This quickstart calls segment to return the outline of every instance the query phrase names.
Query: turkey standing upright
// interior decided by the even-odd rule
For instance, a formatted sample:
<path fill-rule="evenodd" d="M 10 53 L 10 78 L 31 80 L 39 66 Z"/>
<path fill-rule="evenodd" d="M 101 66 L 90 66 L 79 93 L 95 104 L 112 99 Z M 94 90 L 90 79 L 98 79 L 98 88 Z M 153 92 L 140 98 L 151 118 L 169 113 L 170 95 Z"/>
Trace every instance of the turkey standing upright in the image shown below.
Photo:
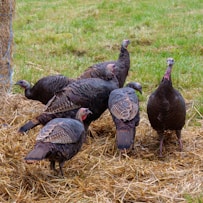
<path fill-rule="evenodd" d="M 37 118 L 27 123 L 20 128 L 19 132 L 24 132 L 36 126 L 37 125 L 41 124 L 45 125 L 48 121 L 56 117 L 74 117 L 77 110 L 81 107 L 85 107 L 90 109 L 93 114 L 89 115 L 84 122 L 86 130 L 91 122 L 99 118 L 103 112 L 107 109 L 108 105 L 108 100 L 110 92 L 118 87 L 118 83 L 117 79 L 113 73 L 116 68 L 114 64 L 108 64 L 106 67 L 106 71 L 101 72 L 104 79 L 97 78 L 93 78 L 81 79 L 74 82 L 70 84 L 66 87 L 56 93 L 54 97 L 50 100 L 46 106 L 44 113 L 40 114 Z"/>
<path fill-rule="evenodd" d="M 130 68 L 130 58 L 129 53 L 127 49 L 128 46 L 130 42 L 129 40 L 123 40 L 120 51 L 118 59 L 115 61 L 109 61 L 96 64 L 93 65 L 88 68 L 81 76 L 82 77 L 88 72 L 93 68 L 104 68 L 109 64 L 115 64 L 117 68 L 116 70 L 117 70 L 115 74 L 117 79 L 118 79 L 119 85 L 119 89 L 121 86 L 122 88 L 124 84 Z"/>
<path fill-rule="evenodd" d="M 181 131 L 185 123 L 186 111 L 185 101 L 184 100 L 181 94 L 172 86 L 171 73 L 174 62 L 173 58 L 168 58 L 167 61 L 168 66 L 167 69 L 159 86 L 150 96 L 147 105 L 147 112 L 149 120 L 153 129 L 155 129 L 160 137 L 160 156 L 162 156 L 162 147 L 165 134 L 163 133 L 167 130 L 175 130 L 179 143 L 181 151 L 182 150 Z"/>
<path fill-rule="evenodd" d="M 139 124 L 140 117 L 139 116 L 139 104 L 137 96 L 134 90 L 138 90 L 141 94 L 142 92 L 142 87 L 139 83 L 133 82 L 129 82 L 125 87 L 113 90 L 110 94 L 108 103 L 108 107 L 111 114 L 116 127 L 116 136 L 117 146 L 119 150 L 124 150 L 124 149 L 128 150 L 132 148 L 134 144 L 134 140 L 136 131 L 136 126 L 140 125 Z"/>
<path fill-rule="evenodd" d="M 63 177 L 63 173 L 62 168 L 65 162 L 70 159 L 78 153 L 82 146 L 83 142 L 85 139 L 85 131 L 83 123 L 87 116 L 92 113 L 88 108 L 80 108 L 76 115 L 76 119 L 68 118 L 56 118 L 47 123 L 40 131 L 37 137 L 35 146 L 33 150 L 29 152 L 25 159 L 27 163 L 31 163 L 35 160 L 49 159 L 51 171 L 52 170 L 56 171 L 55 166 L 55 161 L 59 162 L 60 172 Z"/>

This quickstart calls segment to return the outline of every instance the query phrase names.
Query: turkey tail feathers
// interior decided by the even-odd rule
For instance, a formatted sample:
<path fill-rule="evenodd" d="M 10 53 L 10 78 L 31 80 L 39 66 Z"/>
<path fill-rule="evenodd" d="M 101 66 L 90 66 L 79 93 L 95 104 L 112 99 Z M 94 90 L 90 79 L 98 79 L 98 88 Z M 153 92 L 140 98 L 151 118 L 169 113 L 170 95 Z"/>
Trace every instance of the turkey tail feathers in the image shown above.
<path fill-rule="evenodd" d="M 24 159 L 27 161 L 32 160 L 41 160 L 45 158 L 49 152 L 49 150 L 50 150 L 48 146 L 43 143 L 44 144 L 40 144 L 40 142 L 36 144 L 33 150 L 32 150 L 28 153 Z"/>

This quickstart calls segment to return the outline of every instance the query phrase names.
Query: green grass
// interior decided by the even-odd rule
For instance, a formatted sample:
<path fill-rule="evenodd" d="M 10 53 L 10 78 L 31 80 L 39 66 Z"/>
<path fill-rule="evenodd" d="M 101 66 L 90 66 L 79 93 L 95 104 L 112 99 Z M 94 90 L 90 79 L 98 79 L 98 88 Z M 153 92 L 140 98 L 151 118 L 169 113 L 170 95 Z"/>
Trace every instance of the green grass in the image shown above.
<path fill-rule="evenodd" d="M 142 83 L 144 94 L 141 100 L 146 101 L 147 97 L 159 83 L 165 71 L 167 57 L 173 57 L 176 62 L 172 75 L 174 86 L 181 91 L 187 101 L 197 101 L 197 106 L 201 116 L 203 113 L 203 70 L 202 66 L 203 56 L 203 27 L 202 16 L 203 2 L 199 0 L 190 1 L 186 0 L 171 1 L 167 0 L 161 1 L 156 0 L 116 1 L 98 1 L 83 0 L 69 1 L 63 0 L 59 1 L 19 0 L 16 4 L 16 14 L 13 25 L 14 27 L 14 59 L 15 69 L 14 80 L 22 79 L 27 79 L 33 83 L 43 76 L 56 73 L 60 73 L 70 77 L 77 77 L 85 69 L 89 66 L 95 63 L 107 60 L 117 59 L 121 41 L 125 38 L 130 39 L 131 43 L 129 47 L 129 51 L 131 55 L 131 65 L 130 74 L 126 81 L 136 80 Z M 15 88 L 14 91 L 20 91 Z"/>
<path fill-rule="evenodd" d="M 186 195 L 185 197 L 188 203 L 203 203 L 203 198 L 201 194 L 201 196 L 196 198 L 192 198 L 190 195 Z"/>

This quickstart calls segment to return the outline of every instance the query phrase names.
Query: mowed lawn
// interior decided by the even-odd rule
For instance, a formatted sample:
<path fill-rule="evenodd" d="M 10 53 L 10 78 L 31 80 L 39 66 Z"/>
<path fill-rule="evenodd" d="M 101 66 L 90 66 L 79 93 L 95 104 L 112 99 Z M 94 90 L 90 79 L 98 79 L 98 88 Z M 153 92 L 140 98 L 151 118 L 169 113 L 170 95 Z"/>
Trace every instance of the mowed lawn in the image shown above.
<path fill-rule="evenodd" d="M 143 95 L 139 94 L 141 115 L 140 127 L 135 145 L 137 149 L 134 155 L 120 159 L 114 145 L 115 140 L 112 131 L 113 127 L 109 117 L 93 124 L 93 134 L 98 135 L 97 130 L 104 136 L 89 139 L 82 152 L 64 165 L 65 179 L 59 178 L 50 175 L 47 161 L 41 165 L 27 166 L 18 160 L 14 161 L 14 169 L 20 163 L 21 174 L 15 183 L 10 180 L 10 185 L 14 184 L 16 192 L 2 181 L 5 195 L 1 195 L 1 201 L 5 201 L 30 202 L 117 202 L 123 203 L 140 202 L 202 202 L 203 185 L 202 176 L 202 163 L 203 159 L 200 145 L 197 151 L 194 142 L 203 143 L 202 130 L 203 100 L 203 0 L 185 0 L 172 1 L 168 0 L 159 1 L 155 0 L 114 0 L 110 1 L 70 0 L 55 1 L 51 0 L 17 0 L 15 16 L 13 23 L 14 39 L 13 53 L 14 71 L 13 81 L 25 79 L 33 84 L 42 77 L 54 74 L 62 74 L 72 78 L 79 76 L 86 68 L 95 63 L 117 59 L 122 39 L 129 39 L 131 43 L 128 48 L 130 54 L 131 66 L 126 82 L 133 81 L 141 82 L 143 89 Z M 181 92 L 185 99 L 187 106 L 187 118 L 183 136 L 185 150 L 182 155 L 178 150 L 176 139 L 166 147 L 172 147 L 171 151 L 163 160 L 159 160 L 153 146 L 147 151 L 148 142 L 156 135 L 149 126 L 146 114 L 146 103 L 149 95 L 158 85 L 166 69 L 166 61 L 167 57 L 174 57 L 175 63 L 172 73 L 173 86 Z M 19 143 L 26 143 L 22 150 L 19 154 L 23 157 L 32 147 L 38 131 L 35 130 L 26 134 L 24 138 L 19 138 L 21 135 L 11 135 L 20 139 Z M 13 94 L 24 94 L 20 88 L 13 86 Z M 26 105 L 30 108 L 35 108 L 26 103 L 23 110 L 24 113 Z M 192 171 L 199 174 L 191 176 Z M 193 141 L 190 135 L 196 136 Z M 151 131 L 153 136 L 147 137 Z M 9 163 L 5 166 L 9 168 Z"/>

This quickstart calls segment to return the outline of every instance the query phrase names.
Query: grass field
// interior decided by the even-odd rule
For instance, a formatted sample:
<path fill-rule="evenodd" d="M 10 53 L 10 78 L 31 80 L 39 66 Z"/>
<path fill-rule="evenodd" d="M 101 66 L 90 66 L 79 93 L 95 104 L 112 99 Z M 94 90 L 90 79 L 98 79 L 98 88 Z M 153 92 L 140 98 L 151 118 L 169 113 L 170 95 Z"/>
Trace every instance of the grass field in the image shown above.
<path fill-rule="evenodd" d="M 155 0 L 151 1 L 93 1 L 76 1 L 73 7 L 73 1 L 18 1 L 16 7 L 16 17 L 14 23 L 15 38 L 14 61 L 16 66 L 14 78 L 15 80 L 23 78 L 33 82 L 44 76 L 56 73 L 60 73 L 72 77 L 76 77 L 85 69 L 92 64 L 106 60 L 117 59 L 120 44 L 124 38 L 130 39 L 131 43 L 129 50 L 131 54 L 131 68 L 128 80 L 136 80 L 142 83 L 144 92 L 144 100 L 149 93 L 157 86 L 165 70 L 166 62 L 166 57 L 173 57 L 176 62 L 173 72 L 173 80 L 174 86 L 180 89 L 186 100 L 192 100 L 197 101 L 197 107 L 202 115 L 203 111 L 202 103 L 203 99 L 202 60 L 203 53 L 202 14 L 203 3 L 199 0 L 192 2 L 185 0 L 175 2 L 165 0 L 161 2 Z"/>
<path fill-rule="evenodd" d="M 14 139 L 9 141 L 12 146 L 2 146 L 0 158 L 4 164 L 3 172 L 4 176 L 0 182 L 0 201 L 5 202 L 117 202 L 123 203 L 138 202 L 202 202 L 203 186 L 203 158 L 202 154 L 203 133 L 202 129 L 203 107 L 203 22 L 202 18 L 203 0 L 179 0 L 175 1 L 165 0 L 124 0 L 101 1 L 79 0 L 42 1 L 36 0 L 17 0 L 16 5 L 16 12 L 13 24 L 14 34 L 14 46 L 13 55 L 15 67 L 13 80 L 25 79 L 33 83 L 43 76 L 59 73 L 71 77 L 77 77 L 89 66 L 98 62 L 117 59 L 121 42 L 126 38 L 132 41 L 128 48 L 131 59 L 131 67 L 127 81 L 139 81 L 143 87 L 143 95 L 139 95 L 142 119 L 136 135 L 137 141 L 136 153 L 120 161 L 114 145 L 114 131 L 108 112 L 106 118 L 92 124 L 92 131 L 96 134 L 94 139 L 90 138 L 81 153 L 75 158 L 65 164 L 65 178 L 63 179 L 51 176 L 47 162 L 32 166 L 27 166 L 20 160 L 33 145 L 39 128 L 28 133 L 23 138 L 15 132 L 21 124 L 35 115 L 43 107 L 32 101 L 27 101 L 21 96 L 22 92 L 19 88 L 13 87 L 14 96 L 2 103 L 8 108 L 8 112 L 3 111 L 4 119 L 12 126 L 10 130 L 1 128 L 1 143 L 8 142 L 8 134 Z M 157 141 L 152 141 L 156 135 L 149 126 L 146 115 L 146 102 L 149 95 L 159 83 L 165 71 L 167 57 L 174 57 L 175 63 L 172 74 L 173 85 L 181 92 L 185 99 L 188 107 L 186 125 L 183 131 L 184 153 L 179 153 L 173 141 L 167 145 L 168 151 L 164 160 L 159 160 L 156 153 Z M 17 149 L 16 153 L 12 152 L 12 148 Z M 21 150 L 22 143 L 26 143 Z M 16 135 L 18 139 L 14 144 Z M 16 158 L 12 160 L 12 155 Z M 12 176 L 15 181 L 11 180 Z"/>
<path fill-rule="evenodd" d="M 54 1 L 43 3 L 36 1 L 17 3 L 16 23 L 14 21 L 15 39 L 16 46 L 14 58 L 16 62 L 17 69 L 21 77 L 29 77 L 33 71 L 29 69 L 29 62 L 33 63 L 45 70 L 61 72 L 70 76 L 76 75 L 88 66 L 96 62 L 117 58 L 119 45 L 123 38 L 129 38 L 132 43 L 130 47 L 132 67 L 131 71 L 136 72 L 142 82 L 149 80 L 156 83 L 160 80 L 166 57 L 170 56 L 174 57 L 177 63 L 174 74 L 178 74 L 175 81 L 178 80 L 185 89 L 192 86 L 198 87 L 201 81 L 200 74 L 202 74 L 201 63 L 201 58 L 203 51 L 202 43 L 203 39 L 201 31 L 202 31 L 201 1 L 191 4 L 187 1 L 180 1 L 179 4 L 175 3 L 171 4 L 171 1 L 156 2 L 152 1 L 134 1 L 136 2 L 117 1 L 110 3 L 103 1 L 94 4 L 88 1 L 78 1 L 74 7 L 71 1 L 61 1 L 57 3 Z M 45 73 L 38 74 L 39 70 L 33 70 L 37 78 Z M 188 74 L 191 78 L 183 77 Z"/>

